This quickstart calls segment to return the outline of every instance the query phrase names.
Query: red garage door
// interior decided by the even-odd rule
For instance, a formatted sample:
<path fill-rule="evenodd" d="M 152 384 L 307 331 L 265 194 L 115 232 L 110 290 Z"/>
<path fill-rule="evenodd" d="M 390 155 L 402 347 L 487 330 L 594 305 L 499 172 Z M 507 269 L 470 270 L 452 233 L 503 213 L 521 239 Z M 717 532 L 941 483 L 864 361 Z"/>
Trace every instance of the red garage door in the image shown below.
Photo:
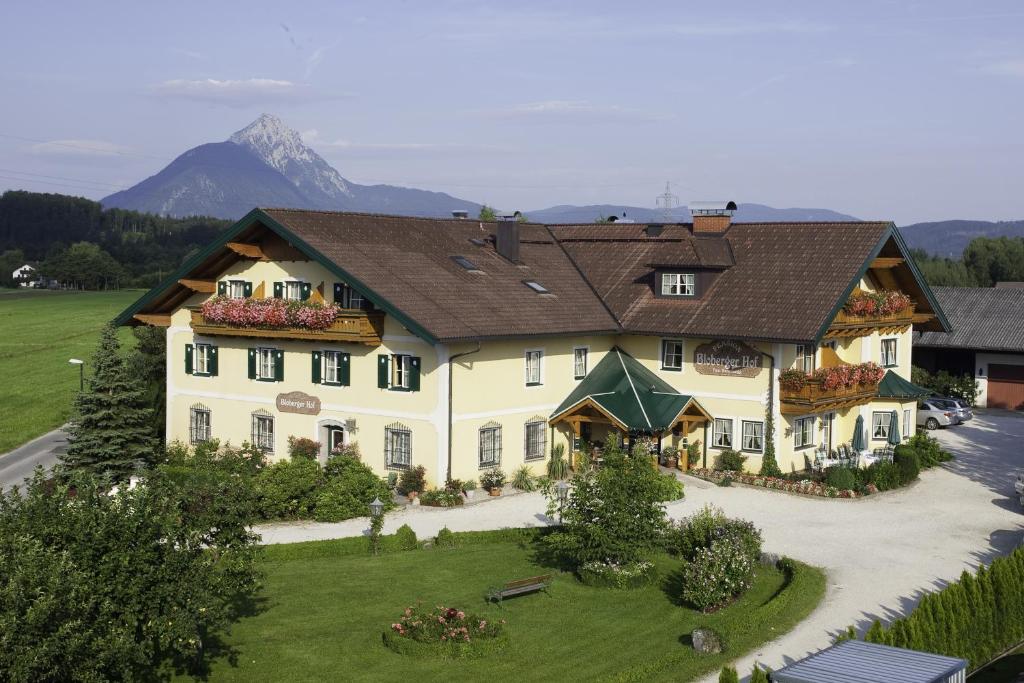
<path fill-rule="evenodd" d="M 1024 409 L 1024 366 L 991 364 L 989 368 L 987 406 L 994 408 Z"/>

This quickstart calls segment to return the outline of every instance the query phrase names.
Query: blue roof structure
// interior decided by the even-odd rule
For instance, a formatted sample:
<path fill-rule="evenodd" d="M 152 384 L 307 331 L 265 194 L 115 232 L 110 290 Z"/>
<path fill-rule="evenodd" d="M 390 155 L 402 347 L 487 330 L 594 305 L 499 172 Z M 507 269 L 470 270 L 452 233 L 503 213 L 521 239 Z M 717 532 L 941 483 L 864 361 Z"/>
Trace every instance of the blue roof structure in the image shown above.
<path fill-rule="evenodd" d="M 965 681 L 966 660 L 900 648 L 851 640 L 840 643 L 771 673 L 771 680 L 777 683 L 894 683 L 949 683 Z"/>

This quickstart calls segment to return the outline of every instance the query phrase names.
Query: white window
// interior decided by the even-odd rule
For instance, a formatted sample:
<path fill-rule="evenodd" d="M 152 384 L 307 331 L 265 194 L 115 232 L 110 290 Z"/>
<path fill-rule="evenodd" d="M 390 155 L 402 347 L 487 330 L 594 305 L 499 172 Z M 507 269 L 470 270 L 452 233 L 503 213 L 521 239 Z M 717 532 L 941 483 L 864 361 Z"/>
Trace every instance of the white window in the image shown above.
<path fill-rule="evenodd" d="M 328 351 L 323 351 L 323 383 L 332 384 L 341 384 L 341 374 L 340 374 L 342 358 L 342 353 L 338 351 Z"/>
<path fill-rule="evenodd" d="M 891 419 L 891 413 L 887 412 L 872 412 L 872 439 L 877 440 L 884 440 L 888 439 L 889 435 Z"/>
<path fill-rule="evenodd" d="M 893 338 L 881 340 L 881 363 L 883 367 L 893 367 L 897 365 L 897 339 Z"/>
<path fill-rule="evenodd" d="M 211 362 L 211 346 L 208 344 L 194 344 L 193 367 L 193 374 L 205 375 L 210 374 Z"/>
<path fill-rule="evenodd" d="M 344 431 L 343 427 L 335 425 L 327 426 L 327 439 L 328 453 L 331 454 L 343 448 L 344 444 Z"/>
<path fill-rule="evenodd" d="M 410 388 L 410 379 L 412 368 L 412 355 L 394 354 L 392 357 L 392 380 L 391 384 L 392 388 L 399 388 L 406 389 Z"/>
<path fill-rule="evenodd" d="M 257 351 L 257 379 L 266 380 L 274 380 L 276 377 L 276 362 L 277 350 L 272 348 L 259 348 Z"/>
<path fill-rule="evenodd" d="M 527 386 L 533 386 L 540 385 L 542 381 L 542 369 L 543 351 L 539 350 L 528 350 L 525 354 L 525 380 Z"/>
<path fill-rule="evenodd" d="M 238 299 L 245 298 L 245 290 L 246 282 L 239 280 L 232 280 L 228 282 L 228 294 L 230 298 Z"/>
<path fill-rule="evenodd" d="M 385 455 L 387 468 L 408 468 L 411 463 L 411 432 L 407 427 L 394 425 L 385 428 Z"/>
<path fill-rule="evenodd" d="M 524 459 L 529 460 L 545 458 L 546 436 L 546 422 L 542 420 L 535 420 L 525 423 L 525 430 L 524 441 L 525 445 L 524 452 Z"/>
<path fill-rule="evenodd" d="M 479 467 L 491 467 L 500 464 L 502 447 L 501 426 L 495 423 L 490 423 L 479 430 Z"/>
<path fill-rule="evenodd" d="M 830 451 L 832 446 L 832 436 L 835 413 L 829 413 L 822 416 L 822 446 Z"/>
<path fill-rule="evenodd" d="M 681 371 L 683 366 L 683 340 L 669 340 L 667 339 L 662 341 L 662 370 L 677 371 Z"/>
<path fill-rule="evenodd" d="M 807 374 L 813 373 L 815 369 L 815 345 L 800 344 L 796 346 L 796 354 L 795 369 L 799 370 Z"/>
<path fill-rule="evenodd" d="M 274 417 L 268 413 L 262 412 L 252 414 L 252 444 L 265 452 L 272 453 L 274 450 Z"/>
<path fill-rule="evenodd" d="M 573 353 L 573 359 L 574 379 L 582 379 L 587 375 L 588 367 L 588 347 L 575 347 Z"/>
<path fill-rule="evenodd" d="M 693 296 L 695 292 L 695 277 L 693 273 L 663 273 L 661 276 L 661 294 L 664 296 Z"/>
<path fill-rule="evenodd" d="M 814 437 L 815 417 L 811 416 L 809 417 L 801 418 L 794 420 L 794 447 L 798 449 L 814 445 Z"/>
<path fill-rule="evenodd" d="M 903 438 L 908 439 L 911 437 L 911 409 L 907 409 L 903 411 Z"/>
<path fill-rule="evenodd" d="M 302 292 L 304 283 L 297 281 L 288 281 L 283 283 L 284 285 L 284 298 L 288 300 L 300 301 L 303 299 Z"/>
<path fill-rule="evenodd" d="M 742 435 L 741 447 L 743 451 L 758 452 L 762 452 L 764 447 L 764 423 L 760 421 L 750 421 L 742 420 Z"/>
<path fill-rule="evenodd" d="M 733 442 L 733 420 L 728 418 L 715 418 L 713 432 L 713 446 L 716 448 L 723 448 L 728 449 L 732 448 Z"/>
<path fill-rule="evenodd" d="M 359 309 L 363 308 L 364 300 L 361 294 L 353 289 L 346 283 L 339 283 L 339 287 L 337 291 L 338 295 L 336 302 L 339 306 L 345 309 Z"/>
<path fill-rule="evenodd" d="M 209 409 L 204 407 L 194 407 L 190 409 L 190 440 L 193 445 L 207 441 L 211 438 L 211 414 Z"/>

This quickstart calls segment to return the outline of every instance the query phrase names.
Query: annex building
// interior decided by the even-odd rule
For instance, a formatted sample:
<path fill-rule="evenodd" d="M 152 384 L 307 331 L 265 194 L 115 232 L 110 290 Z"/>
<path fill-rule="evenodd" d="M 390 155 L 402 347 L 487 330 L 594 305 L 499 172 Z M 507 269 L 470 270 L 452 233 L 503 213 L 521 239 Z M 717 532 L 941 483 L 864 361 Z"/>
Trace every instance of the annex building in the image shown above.
<path fill-rule="evenodd" d="M 767 416 L 773 416 L 775 452 L 783 470 L 802 469 L 815 453 L 851 441 L 859 417 L 869 447 L 914 431 L 916 395 L 909 382 L 912 330 L 947 332 L 951 329 L 892 223 L 731 223 L 733 202 L 701 206 L 688 224 L 615 223 L 547 226 L 510 220 L 432 219 L 285 209 L 255 209 L 117 318 L 118 324 L 163 326 L 167 331 L 167 439 L 254 442 L 274 458 L 286 457 L 289 435 L 320 441 L 323 458 L 337 444 L 358 442 L 364 461 L 381 473 L 423 464 L 430 482 L 475 478 L 486 467 L 531 465 L 540 473 L 555 443 L 571 448 L 604 440 L 610 430 L 651 438 L 658 449 L 700 442 L 700 458 L 710 464 L 722 449 L 742 450 L 755 470 L 765 450 Z M 324 311 L 303 302 L 337 304 L 323 320 Z"/>

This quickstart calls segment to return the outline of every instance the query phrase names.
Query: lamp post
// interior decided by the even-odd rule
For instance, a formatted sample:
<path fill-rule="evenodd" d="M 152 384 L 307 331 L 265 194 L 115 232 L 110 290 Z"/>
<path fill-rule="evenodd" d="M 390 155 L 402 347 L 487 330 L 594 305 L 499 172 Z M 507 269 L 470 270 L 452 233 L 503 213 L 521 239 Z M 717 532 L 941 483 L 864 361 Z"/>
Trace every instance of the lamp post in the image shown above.
<path fill-rule="evenodd" d="M 567 500 L 569 486 L 564 480 L 557 483 L 556 488 L 556 496 L 559 503 L 559 524 L 562 525 L 562 519 L 564 506 Z"/>
<path fill-rule="evenodd" d="M 375 497 L 375 498 L 369 505 L 371 517 L 379 517 L 383 512 L 384 507 L 384 503 L 380 501 L 379 497 Z"/>
<path fill-rule="evenodd" d="M 384 504 L 377 496 L 369 505 L 371 518 L 371 522 L 369 534 L 372 553 L 375 555 L 379 554 L 380 540 L 381 532 L 383 525 L 383 518 Z"/>
<path fill-rule="evenodd" d="M 71 358 L 68 362 L 73 365 L 77 365 L 80 370 L 80 392 L 84 392 L 84 361 L 76 358 Z"/>

